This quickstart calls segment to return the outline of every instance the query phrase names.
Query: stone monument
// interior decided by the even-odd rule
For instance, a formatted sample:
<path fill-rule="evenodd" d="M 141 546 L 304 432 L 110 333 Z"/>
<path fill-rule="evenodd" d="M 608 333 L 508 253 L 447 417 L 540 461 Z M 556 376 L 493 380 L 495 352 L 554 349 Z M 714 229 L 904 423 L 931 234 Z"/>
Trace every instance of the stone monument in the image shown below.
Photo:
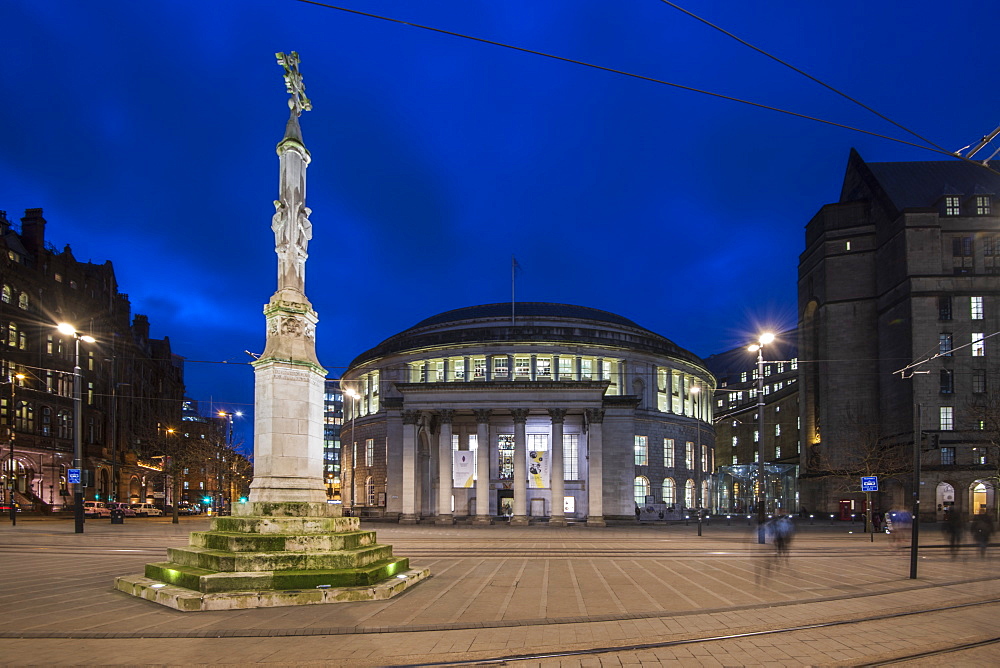
<path fill-rule="evenodd" d="M 277 290 L 265 307 L 266 341 L 264 353 L 253 363 L 255 374 L 254 476 L 248 504 L 234 504 L 234 516 L 213 518 L 210 531 L 192 533 L 189 547 L 168 549 L 169 562 L 147 564 L 144 575 L 116 577 L 116 589 L 183 611 L 218 610 L 383 599 L 396 595 L 430 575 L 427 570 L 411 570 L 406 558 L 393 557 L 391 546 L 377 544 L 374 532 L 361 531 L 358 518 L 342 517 L 340 506 L 328 504 L 322 476 L 324 379 L 326 375 L 315 354 L 315 337 L 318 318 L 305 294 L 305 266 L 309 241 L 312 237 L 311 210 L 305 206 L 306 170 L 311 158 L 302 139 L 298 116 L 312 108 L 300 74 L 298 53 L 276 53 L 278 63 L 283 66 L 290 113 L 283 140 L 276 146 L 280 165 L 279 192 L 272 221 L 277 259 Z"/>

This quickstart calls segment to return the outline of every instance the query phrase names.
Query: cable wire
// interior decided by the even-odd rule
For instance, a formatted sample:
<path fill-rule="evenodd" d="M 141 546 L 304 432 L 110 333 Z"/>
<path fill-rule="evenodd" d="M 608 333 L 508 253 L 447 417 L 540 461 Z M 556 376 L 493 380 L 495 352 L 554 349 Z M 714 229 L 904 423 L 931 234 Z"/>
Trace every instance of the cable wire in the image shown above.
<path fill-rule="evenodd" d="M 941 146 L 898 123 L 858 100 L 787 62 L 748 42 L 728 31 L 691 12 L 668 0 L 659 0 L 663 3 L 697 20 L 739 42 L 745 46 L 771 59 L 852 102 L 906 132 L 936 148 L 941 152 L 955 156 L 955 152 L 949 151 Z"/>
<path fill-rule="evenodd" d="M 294 0 L 294 1 L 425 30 L 437 33 L 561 61 L 624 76 L 730 101 L 856 132 L 963 160 L 993 171 L 988 166 L 973 160 L 968 160 L 944 149 L 924 145 L 816 117 L 714 92 L 696 88 L 626 71 L 504 43 L 393 18 L 329 4 L 315 0 Z"/>

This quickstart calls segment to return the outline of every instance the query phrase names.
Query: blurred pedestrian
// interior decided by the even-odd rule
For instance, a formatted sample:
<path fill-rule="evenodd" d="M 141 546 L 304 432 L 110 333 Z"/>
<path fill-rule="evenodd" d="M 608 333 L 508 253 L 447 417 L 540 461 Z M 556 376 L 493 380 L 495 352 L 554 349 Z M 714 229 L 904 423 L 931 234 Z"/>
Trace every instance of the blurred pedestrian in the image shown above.
<path fill-rule="evenodd" d="M 946 512 L 942 530 L 949 542 L 950 552 L 953 559 L 957 557 L 964 530 L 963 523 L 960 514 L 952 508 Z"/>
<path fill-rule="evenodd" d="M 979 548 L 980 557 L 986 557 L 986 549 L 988 545 L 994 529 L 994 525 L 992 517 L 987 513 L 982 513 L 975 516 L 972 522 L 971 529 L 972 534 Z"/>

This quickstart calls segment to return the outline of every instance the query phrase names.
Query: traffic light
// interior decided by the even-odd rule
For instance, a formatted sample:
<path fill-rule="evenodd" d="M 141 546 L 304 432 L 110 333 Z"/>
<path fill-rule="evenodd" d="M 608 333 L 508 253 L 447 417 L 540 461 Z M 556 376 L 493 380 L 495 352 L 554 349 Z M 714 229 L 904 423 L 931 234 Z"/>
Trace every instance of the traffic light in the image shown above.
<path fill-rule="evenodd" d="M 239 500 L 239 503 L 245 503 L 248 501 L 248 497 L 244 496 L 241 496 Z"/>
<path fill-rule="evenodd" d="M 211 503 L 211 497 L 209 496 L 205 496 L 203 499 L 203 503 L 207 505 L 210 505 Z"/>

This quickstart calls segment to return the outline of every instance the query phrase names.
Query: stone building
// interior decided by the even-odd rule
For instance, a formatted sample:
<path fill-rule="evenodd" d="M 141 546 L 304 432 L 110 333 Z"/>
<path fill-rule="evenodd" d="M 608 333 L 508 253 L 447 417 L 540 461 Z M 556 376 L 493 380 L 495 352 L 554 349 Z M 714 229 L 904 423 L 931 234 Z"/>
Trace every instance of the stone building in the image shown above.
<path fill-rule="evenodd" d="M 997 197 L 1000 192 L 1000 175 L 980 165 L 964 161 L 867 163 L 852 149 L 839 201 L 823 207 L 806 227 L 806 247 L 800 258 L 798 279 L 800 378 L 803 456 L 802 503 L 832 511 L 847 504 L 862 503 L 857 485 L 835 485 L 831 471 L 846 472 L 853 482 L 861 458 L 869 454 L 880 455 L 881 490 L 872 501 L 878 511 L 909 504 L 914 440 L 920 449 L 923 475 L 920 490 L 922 519 L 941 519 L 948 507 L 966 515 L 996 508 L 996 452 L 990 452 L 982 411 L 1000 391 L 1000 229 Z"/>
<path fill-rule="evenodd" d="M 47 511 L 61 508 L 67 498 L 66 472 L 73 462 L 73 378 L 75 340 L 57 331 L 56 324 L 64 321 L 97 340 L 93 344 L 80 342 L 83 408 L 81 429 L 85 469 L 93 472 L 93 485 L 85 490 L 86 500 L 154 501 L 164 494 L 164 477 L 161 465 L 153 456 L 163 454 L 167 426 L 179 424 L 183 394 L 182 363 L 171 351 L 169 339 L 150 339 L 148 318 L 141 315 L 131 316 L 128 296 L 120 293 L 110 261 L 100 265 L 77 261 L 67 245 L 61 252 L 45 241 L 45 220 L 40 209 L 27 209 L 19 232 L 3 211 L 0 216 L 0 418 L 7 428 L 0 456 L 5 484 L 13 478 L 16 499 L 23 506 L 32 506 Z"/>
<path fill-rule="evenodd" d="M 527 523 L 531 517 L 562 525 L 571 520 L 602 526 L 607 520 L 636 519 L 636 511 L 651 519 L 680 517 L 682 507 L 695 507 L 710 497 L 710 476 L 714 458 L 711 422 L 714 379 L 700 359 L 665 338 L 615 314 L 585 307 L 546 303 L 507 303 L 467 307 L 432 316 L 355 358 L 341 379 L 346 412 L 343 428 L 344 506 L 356 513 L 388 515 L 409 523 L 425 519 L 448 524 L 462 517 L 485 523 L 495 516 L 509 516 L 512 523 Z"/>
<path fill-rule="evenodd" d="M 764 429 L 761 433 L 758 417 L 758 371 L 757 354 L 744 346 L 705 358 L 706 365 L 714 374 L 718 384 L 714 399 L 716 467 L 715 495 L 712 510 L 724 514 L 749 512 L 755 501 L 757 478 L 763 473 L 766 487 L 765 508 L 767 513 L 799 511 L 798 486 L 800 442 L 799 433 L 797 330 L 776 334 L 775 340 L 764 347 L 763 366 Z"/>

